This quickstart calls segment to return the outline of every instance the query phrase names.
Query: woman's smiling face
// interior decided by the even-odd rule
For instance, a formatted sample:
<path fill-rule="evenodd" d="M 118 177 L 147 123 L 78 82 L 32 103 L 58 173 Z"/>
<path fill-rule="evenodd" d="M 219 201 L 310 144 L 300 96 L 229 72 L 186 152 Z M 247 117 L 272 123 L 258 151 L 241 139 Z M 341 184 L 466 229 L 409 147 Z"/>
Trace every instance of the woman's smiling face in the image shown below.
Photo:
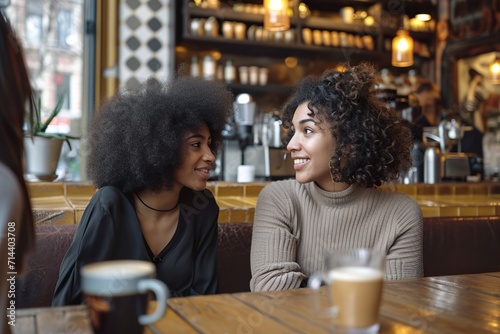
<path fill-rule="evenodd" d="M 202 190 L 206 188 L 206 184 L 210 174 L 215 157 L 210 147 L 211 141 L 211 136 L 207 124 L 203 124 L 197 131 L 186 133 L 185 140 L 182 149 L 183 155 L 181 164 L 174 170 L 174 182 L 191 189 L 196 190 Z"/>
<path fill-rule="evenodd" d="M 335 148 L 335 141 L 326 123 L 321 121 L 316 117 L 311 116 L 311 111 L 307 108 L 308 100 L 298 106 L 293 116 L 292 123 L 293 136 L 287 146 L 287 148 L 291 153 L 292 158 L 294 162 L 294 168 L 296 172 L 296 180 L 301 183 L 315 182 L 321 189 L 333 191 L 334 187 L 330 172 L 330 160 Z"/>

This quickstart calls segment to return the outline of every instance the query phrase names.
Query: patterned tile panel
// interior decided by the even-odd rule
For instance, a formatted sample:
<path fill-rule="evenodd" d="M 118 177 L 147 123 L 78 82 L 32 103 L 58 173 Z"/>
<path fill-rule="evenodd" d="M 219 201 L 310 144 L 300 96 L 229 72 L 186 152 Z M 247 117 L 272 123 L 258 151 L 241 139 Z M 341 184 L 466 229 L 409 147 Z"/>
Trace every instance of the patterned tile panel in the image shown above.
<path fill-rule="evenodd" d="M 159 80 L 167 80 L 173 75 L 173 51 L 174 47 L 173 32 L 174 23 L 170 18 L 170 13 L 174 9 L 173 0 L 121 0 L 119 16 L 119 77 L 120 87 L 135 88 L 144 80 L 152 78 Z"/>

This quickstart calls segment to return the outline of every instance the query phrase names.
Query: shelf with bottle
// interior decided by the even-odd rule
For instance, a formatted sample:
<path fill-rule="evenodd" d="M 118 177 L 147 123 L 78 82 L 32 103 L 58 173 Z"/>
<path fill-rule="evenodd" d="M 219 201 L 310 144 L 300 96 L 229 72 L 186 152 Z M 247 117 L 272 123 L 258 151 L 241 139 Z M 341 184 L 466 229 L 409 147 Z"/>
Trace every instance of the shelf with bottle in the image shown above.
<path fill-rule="evenodd" d="M 377 62 L 387 58 L 388 52 L 382 53 L 359 48 L 346 46 L 332 47 L 326 47 L 321 45 L 295 44 L 292 47 L 290 44 L 267 41 L 258 43 L 246 40 L 235 40 L 229 41 L 222 38 L 215 37 L 186 37 L 179 45 L 185 48 L 195 51 L 217 51 L 221 53 L 235 55 L 260 56 L 284 58 L 285 57 L 296 57 L 308 59 L 315 59 L 327 57 L 338 62 L 345 61 L 359 62 L 365 60 L 369 60 Z"/>
<path fill-rule="evenodd" d="M 232 7 L 220 1 L 219 8 L 201 8 L 188 0 L 184 0 L 184 27 L 178 39 L 178 44 L 200 50 L 206 48 L 235 54 L 242 53 L 263 54 L 280 57 L 284 55 L 309 58 L 313 58 L 329 56 L 335 59 L 358 62 L 369 59 L 376 62 L 385 60 L 391 49 L 390 42 L 396 33 L 399 20 L 398 14 L 385 15 L 381 2 L 375 1 L 357 3 L 348 14 L 344 14 L 347 2 L 331 6 L 327 12 L 314 9 L 303 15 L 300 9 L 293 9 L 295 14 L 291 19 L 291 29 L 285 32 L 270 32 L 263 29 L 262 5 L 238 3 Z M 415 41 L 415 51 L 418 56 L 425 58 L 433 58 L 435 35 L 433 31 L 425 31 L 421 26 L 419 31 L 409 29 Z M 325 2 L 314 0 L 313 7 Z M 430 29 L 431 25 L 427 23 L 426 29 Z M 406 25 L 410 24 L 408 19 Z"/>
<path fill-rule="evenodd" d="M 217 9 L 209 9 L 196 6 L 189 2 L 185 8 L 183 30 L 179 37 L 179 44 L 192 46 L 196 43 L 198 48 L 210 45 L 220 48 L 231 49 L 234 53 L 238 53 L 238 47 L 246 47 L 241 52 L 245 53 L 249 50 L 247 46 L 254 48 L 263 47 L 253 51 L 277 53 L 281 56 L 285 50 L 291 55 L 311 57 L 324 56 L 326 51 L 334 57 L 343 56 L 346 52 L 345 48 L 350 48 L 368 51 L 364 54 L 356 51 L 359 56 L 371 56 L 379 51 L 376 47 L 380 44 L 376 39 L 378 33 L 377 29 L 367 28 L 362 23 L 356 22 L 350 24 L 337 20 L 310 16 L 302 18 L 296 15 L 291 18 L 291 29 L 284 32 L 270 32 L 263 29 L 263 15 L 258 9 L 254 12 L 248 12 L 236 11 L 232 8 L 224 7 Z M 326 48 L 325 50 L 316 47 Z"/>
<path fill-rule="evenodd" d="M 176 49 L 176 66 L 179 75 L 199 76 L 212 80 L 219 80 L 224 81 L 235 94 L 245 92 L 258 95 L 271 94 L 275 94 L 282 95 L 290 93 L 294 81 L 301 76 L 303 72 L 293 75 L 297 70 L 287 68 L 283 62 L 263 57 L 234 57 L 218 52 L 195 52 L 192 50 Z"/>

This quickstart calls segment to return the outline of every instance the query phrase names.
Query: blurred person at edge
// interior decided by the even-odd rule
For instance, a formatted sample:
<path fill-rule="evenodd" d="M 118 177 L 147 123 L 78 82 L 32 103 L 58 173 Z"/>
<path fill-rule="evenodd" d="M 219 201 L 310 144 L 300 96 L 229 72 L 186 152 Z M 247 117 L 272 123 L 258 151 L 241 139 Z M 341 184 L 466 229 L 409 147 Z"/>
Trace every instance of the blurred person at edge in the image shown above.
<path fill-rule="evenodd" d="M 324 270 L 323 255 L 338 248 L 371 248 L 385 251 L 387 255 L 385 279 L 390 280 L 423 277 L 423 222 L 421 209 L 413 199 L 402 193 L 376 188 L 397 178 L 411 167 L 410 149 L 412 144 L 411 133 L 394 111 L 385 107 L 384 102 L 377 100 L 374 89 L 375 69 L 371 66 L 363 63 L 353 67 L 347 65 L 345 71 L 327 70 L 320 78 L 308 77 L 302 80 L 282 110 L 282 119 L 289 135 L 285 141 L 294 162 L 295 179 L 272 182 L 260 192 L 255 213 L 251 252 L 251 266 L 252 276 L 250 286 L 252 291 L 292 289 L 307 286 L 308 277 L 314 272 Z"/>
<path fill-rule="evenodd" d="M 414 123 L 423 128 L 428 127 L 437 126 L 441 120 L 442 103 L 441 94 L 440 90 L 436 84 L 430 81 L 426 80 L 422 80 L 415 90 L 414 95 L 416 95 L 421 110 L 421 114 L 415 118 Z"/>
<path fill-rule="evenodd" d="M 204 80 L 200 78 L 182 77 L 173 80 L 166 86 L 151 78 L 136 91 L 123 91 L 106 101 L 93 118 L 89 136 L 89 152 L 88 165 L 89 173 L 98 190 L 89 203 L 82 217 L 73 241 L 62 262 L 53 298 L 52 305 L 56 306 L 82 303 L 80 269 L 86 264 L 100 261 L 125 259 L 151 261 L 156 265 L 157 277 L 169 287 L 171 296 L 185 296 L 218 293 L 217 254 L 218 220 L 219 208 L 212 194 L 206 187 L 216 152 L 222 140 L 222 131 L 233 108 L 233 96 L 222 82 Z"/>
<path fill-rule="evenodd" d="M 461 148 L 463 152 L 476 154 L 479 158 L 483 158 L 483 134 L 489 130 L 487 125 L 488 115 L 486 108 L 487 102 L 491 95 L 487 88 L 485 87 L 484 83 L 485 77 L 474 69 L 470 69 L 469 72 L 470 83 L 465 97 L 458 110 L 461 119 L 463 124 L 472 128 L 471 130 L 464 132 L 464 135 L 461 141 Z"/>
<path fill-rule="evenodd" d="M 0 155 L 0 281 L 0 308 L 3 314 L 0 318 L 0 333 L 11 333 L 9 323 L 12 319 L 12 302 L 16 302 L 11 292 L 15 292 L 15 275 L 9 273 L 21 274 L 27 260 L 27 254 L 34 248 L 34 232 L 32 212 L 28 193 L 23 174 L 24 137 L 23 124 L 28 110 L 28 119 L 32 120 L 33 113 L 32 92 L 21 44 L 4 15 L 0 10 Z"/>

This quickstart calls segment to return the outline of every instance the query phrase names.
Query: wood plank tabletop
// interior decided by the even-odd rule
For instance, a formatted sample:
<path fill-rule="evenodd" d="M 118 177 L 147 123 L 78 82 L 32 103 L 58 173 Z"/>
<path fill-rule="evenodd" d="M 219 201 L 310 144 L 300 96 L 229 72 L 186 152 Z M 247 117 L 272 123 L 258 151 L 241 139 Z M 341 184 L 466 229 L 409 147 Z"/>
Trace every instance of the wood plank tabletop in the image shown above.
<path fill-rule="evenodd" d="M 310 289 L 300 289 L 274 292 L 242 293 L 176 298 L 170 299 L 167 314 L 151 328 L 146 328 L 145 334 L 171 333 L 331 333 L 331 321 L 327 311 L 329 303 L 326 287 L 321 287 L 318 292 Z M 385 282 L 380 315 L 380 333 L 408 334 L 433 333 L 500 333 L 500 272 L 492 273 L 435 277 Z M 92 333 L 85 306 L 17 310 L 17 324 L 13 330 L 14 334 L 76 333 Z M 155 306 L 152 301 L 151 310 Z"/>

